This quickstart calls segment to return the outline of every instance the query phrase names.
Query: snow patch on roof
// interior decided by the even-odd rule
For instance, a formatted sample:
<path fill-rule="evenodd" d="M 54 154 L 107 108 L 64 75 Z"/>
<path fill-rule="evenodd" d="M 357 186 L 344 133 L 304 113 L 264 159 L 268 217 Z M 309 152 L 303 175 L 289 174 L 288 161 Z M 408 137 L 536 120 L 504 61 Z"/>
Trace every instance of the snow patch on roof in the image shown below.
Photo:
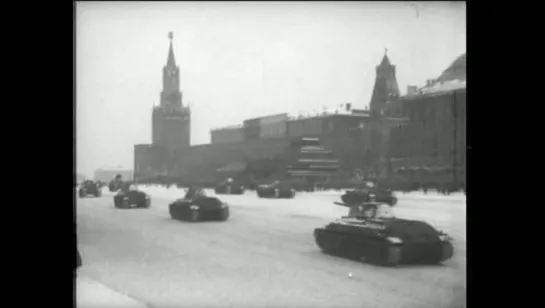
<path fill-rule="evenodd" d="M 435 83 L 434 85 L 420 89 L 421 93 L 436 93 L 441 92 L 452 91 L 460 89 L 465 89 L 466 87 L 466 80 L 465 80 L 456 79 L 448 81 Z"/>

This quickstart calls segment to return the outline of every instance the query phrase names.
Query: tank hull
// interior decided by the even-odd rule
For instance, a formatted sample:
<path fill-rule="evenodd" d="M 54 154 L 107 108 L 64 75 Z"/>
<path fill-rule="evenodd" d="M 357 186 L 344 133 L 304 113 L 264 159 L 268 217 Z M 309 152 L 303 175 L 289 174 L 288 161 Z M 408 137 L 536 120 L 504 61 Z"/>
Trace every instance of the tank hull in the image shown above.
<path fill-rule="evenodd" d="M 140 192 L 130 192 L 128 193 L 124 193 L 118 194 L 113 197 L 114 203 L 114 207 L 120 209 L 151 208 L 151 200 L 147 194 Z"/>
<path fill-rule="evenodd" d="M 384 266 L 395 266 L 399 264 L 439 264 L 451 258 L 454 252 L 452 244 L 448 241 L 433 240 L 414 242 L 392 243 L 381 237 L 365 237 L 324 229 L 326 228 L 316 228 L 314 232 L 315 239 L 317 244 L 324 253 L 331 255 L 354 260 L 363 260 L 368 263 Z"/>
<path fill-rule="evenodd" d="M 290 188 L 265 188 L 259 187 L 255 190 L 259 198 L 264 198 L 285 199 L 290 199 L 294 198 L 296 194 L 295 190 L 294 190 Z"/>
<path fill-rule="evenodd" d="M 172 219 L 183 221 L 195 222 L 200 221 L 228 221 L 230 214 L 230 210 L 228 206 L 218 207 L 209 207 L 199 206 L 195 203 L 188 201 L 177 201 L 169 205 L 169 213 Z"/>
<path fill-rule="evenodd" d="M 88 189 L 80 188 L 78 192 L 78 194 L 80 198 L 84 198 L 91 195 L 97 197 L 101 197 L 101 193 L 100 189 Z"/>

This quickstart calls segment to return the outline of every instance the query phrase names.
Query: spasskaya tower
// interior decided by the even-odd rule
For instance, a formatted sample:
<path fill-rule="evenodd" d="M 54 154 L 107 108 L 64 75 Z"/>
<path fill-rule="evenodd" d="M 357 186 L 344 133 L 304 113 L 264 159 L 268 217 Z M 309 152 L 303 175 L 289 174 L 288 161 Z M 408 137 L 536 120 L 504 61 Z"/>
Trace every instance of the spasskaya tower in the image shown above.
<path fill-rule="evenodd" d="M 162 85 L 162 90 L 160 96 L 160 102 L 159 106 L 154 106 L 152 113 L 152 145 L 161 147 L 165 149 L 168 157 L 168 153 L 175 154 L 177 150 L 190 147 L 190 124 L 191 114 L 188 106 L 184 107 L 182 93 L 180 89 L 180 79 L 179 68 L 176 64 L 173 48 L 173 33 L 169 32 L 170 45 L 166 64 L 163 68 Z"/>

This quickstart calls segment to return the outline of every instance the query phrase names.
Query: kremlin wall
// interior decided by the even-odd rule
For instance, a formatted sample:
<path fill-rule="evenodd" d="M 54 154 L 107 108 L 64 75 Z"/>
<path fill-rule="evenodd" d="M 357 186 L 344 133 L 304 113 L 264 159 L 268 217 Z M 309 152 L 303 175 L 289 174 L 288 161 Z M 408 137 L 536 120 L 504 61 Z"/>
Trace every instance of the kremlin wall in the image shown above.
<path fill-rule="evenodd" d="M 214 182 L 229 176 L 248 176 L 254 180 L 258 177 L 279 179 L 286 176 L 285 171 L 292 141 L 304 137 L 319 138 L 321 145 L 332 152 L 339 161 L 339 177 L 352 177 L 355 169 L 383 178 L 391 178 L 397 170 L 424 168 L 428 171 L 434 168 L 447 169 L 447 180 L 460 182 L 465 180 L 465 54 L 456 60 L 438 79 L 429 80 L 425 87 L 409 87 L 407 96 L 400 97 L 394 67 L 386 54 L 376 69 L 376 79 L 369 110 L 356 110 L 348 102 L 335 109 L 309 115 L 290 115 L 286 113 L 245 120 L 241 125 L 211 130 L 211 144 L 190 146 L 189 136 L 191 120 L 190 107 L 184 107 L 179 86 L 179 69 L 176 65 L 171 38 L 167 64 L 163 70 L 163 88 L 160 105 L 154 108 L 152 117 L 153 133 L 152 144 L 140 144 L 134 146 L 134 179 L 145 181 L 160 177 L 166 177 L 176 181 Z"/>

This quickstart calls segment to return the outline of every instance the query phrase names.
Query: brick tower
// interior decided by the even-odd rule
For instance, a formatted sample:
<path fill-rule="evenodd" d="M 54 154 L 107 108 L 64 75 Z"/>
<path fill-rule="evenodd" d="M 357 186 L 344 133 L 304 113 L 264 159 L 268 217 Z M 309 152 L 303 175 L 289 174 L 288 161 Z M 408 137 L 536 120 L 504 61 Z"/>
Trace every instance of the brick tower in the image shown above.
<path fill-rule="evenodd" d="M 396 67 L 392 65 L 387 55 L 387 48 L 381 62 L 376 68 L 376 78 L 370 103 L 370 109 L 372 114 L 377 115 L 385 115 L 388 111 L 388 106 L 389 104 L 398 100 L 400 94 L 396 77 Z"/>

